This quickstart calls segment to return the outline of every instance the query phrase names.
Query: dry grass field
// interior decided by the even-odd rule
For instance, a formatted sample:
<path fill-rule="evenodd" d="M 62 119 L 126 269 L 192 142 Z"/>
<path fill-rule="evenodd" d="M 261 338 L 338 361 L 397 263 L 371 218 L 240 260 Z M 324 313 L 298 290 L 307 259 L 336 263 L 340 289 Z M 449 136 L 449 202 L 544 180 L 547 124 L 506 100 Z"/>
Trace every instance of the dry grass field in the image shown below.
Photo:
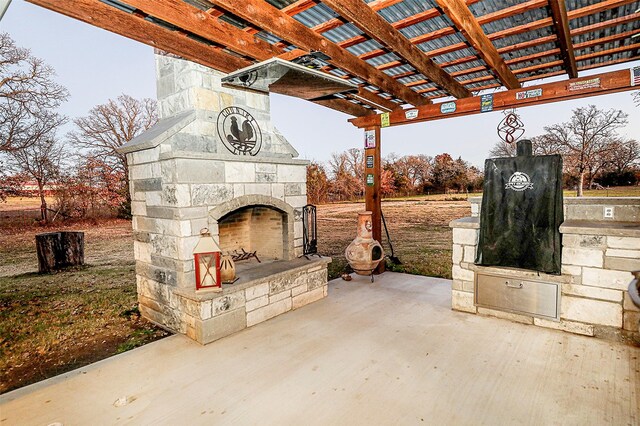
<path fill-rule="evenodd" d="M 131 231 L 131 222 L 122 220 L 100 222 L 86 222 L 63 226 L 7 228 L 0 226 L 0 393 L 68 371 L 169 335 L 138 316 Z M 37 275 L 37 258 L 35 250 L 35 234 L 54 230 L 80 230 L 85 232 L 85 266 L 45 275 Z"/>
<path fill-rule="evenodd" d="M 33 218 L 16 220 L 16 214 L 7 213 L 38 206 L 38 200 L 22 199 L 0 204 L 0 393 L 56 375 L 166 336 L 166 332 L 140 318 L 137 311 L 131 223 L 125 220 L 89 221 L 64 225 L 57 223 L 44 227 L 34 224 Z M 451 237 L 450 220 L 470 215 L 470 206 L 465 196 L 449 196 L 439 195 L 390 200 L 383 202 L 383 210 L 397 257 L 402 261 L 402 265 L 392 265 L 391 269 L 402 272 L 447 278 L 451 278 Z M 317 206 L 319 248 L 321 254 L 333 257 L 334 262 L 330 266 L 330 278 L 338 277 L 345 269 L 344 249 L 355 236 L 357 213 L 364 210 L 364 203 L 342 203 Z M 35 249 L 35 234 L 64 229 L 85 231 L 85 266 L 47 275 L 37 275 L 37 259 Z M 586 192 L 590 196 L 640 196 L 640 187 Z M 388 241 L 382 241 L 389 255 Z"/>
<path fill-rule="evenodd" d="M 452 233 L 448 223 L 452 220 L 470 215 L 470 204 L 465 201 L 448 201 L 442 200 L 410 199 L 403 201 L 384 201 L 382 207 L 395 253 L 403 265 L 389 265 L 393 271 L 447 278 L 451 278 Z M 318 247 L 321 254 L 331 256 L 333 261 L 329 268 L 330 278 L 338 277 L 347 265 L 344 256 L 344 250 L 355 236 L 357 213 L 364 210 L 364 203 L 342 203 L 318 206 L 317 216 L 318 222 Z M 390 248 L 383 231 L 383 244 L 387 255 L 391 255 Z"/>

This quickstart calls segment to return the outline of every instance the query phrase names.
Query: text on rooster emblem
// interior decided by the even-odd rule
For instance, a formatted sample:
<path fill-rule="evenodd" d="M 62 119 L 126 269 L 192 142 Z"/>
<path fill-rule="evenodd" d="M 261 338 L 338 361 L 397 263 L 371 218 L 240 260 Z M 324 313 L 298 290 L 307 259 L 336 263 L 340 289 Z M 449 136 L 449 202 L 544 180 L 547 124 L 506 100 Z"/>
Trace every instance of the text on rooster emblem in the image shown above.
<path fill-rule="evenodd" d="M 217 121 L 217 130 L 220 138 L 227 149 L 232 153 L 236 155 L 249 155 L 254 156 L 260 151 L 262 143 L 262 137 L 260 129 L 254 117 L 245 110 L 238 107 L 227 107 L 220 112 Z"/>

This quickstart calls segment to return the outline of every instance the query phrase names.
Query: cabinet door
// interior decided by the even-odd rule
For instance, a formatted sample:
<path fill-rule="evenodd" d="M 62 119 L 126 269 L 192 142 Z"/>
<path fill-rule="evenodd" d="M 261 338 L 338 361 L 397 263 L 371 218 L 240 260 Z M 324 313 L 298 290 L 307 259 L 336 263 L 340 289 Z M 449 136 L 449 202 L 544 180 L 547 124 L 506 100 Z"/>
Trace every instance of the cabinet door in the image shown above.
<path fill-rule="evenodd" d="M 475 294 L 477 306 L 534 316 L 553 319 L 559 319 L 558 299 L 559 295 L 559 284 L 555 283 L 543 282 L 515 279 L 511 277 L 476 274 L 476 285 Z"/>

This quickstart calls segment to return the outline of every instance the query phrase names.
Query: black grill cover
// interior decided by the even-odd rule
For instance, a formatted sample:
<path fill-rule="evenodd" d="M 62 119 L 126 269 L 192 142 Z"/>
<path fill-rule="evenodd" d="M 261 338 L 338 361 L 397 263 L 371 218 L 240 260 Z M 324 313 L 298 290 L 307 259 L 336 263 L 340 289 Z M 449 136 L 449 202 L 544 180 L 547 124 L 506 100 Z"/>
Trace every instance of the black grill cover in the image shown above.
<path fill-rule="evenodd" d="M 485 160 L 485 176 L 480 221 L 480 233 L 476 264 L 487 266 L 501 266 L 527 269 L 554 274 L 561 274 L 561 238 L 559 227 L 563 220 L 562 159 L 560 155 L 530 156 L 530 141 L 520 141 L 518 148 L 519 153 L 517 157 L 491 159 Z M 520 146 L 529 143 L 528 147 Z"/>

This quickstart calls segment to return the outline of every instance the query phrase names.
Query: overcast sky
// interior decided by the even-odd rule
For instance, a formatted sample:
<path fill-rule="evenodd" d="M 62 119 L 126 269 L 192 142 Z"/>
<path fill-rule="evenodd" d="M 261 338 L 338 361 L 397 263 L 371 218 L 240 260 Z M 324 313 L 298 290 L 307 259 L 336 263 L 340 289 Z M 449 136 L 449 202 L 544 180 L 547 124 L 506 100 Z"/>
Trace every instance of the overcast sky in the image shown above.
<path fill-rule="evenodd" d="M 146 97 L 155 98 L 155 89 L 153 49 L 137 42 L 44 9 L 21 0 L 14 0 L 0 23 L 0 31 L 8 32 L 19 46 L 31 49 L 32 53 L 55 68 L 59 82 L 68 88 L 71 94 L 70 100 L 64 105 L 61 112 L 71 117 L 86 115 L 89 109 L 123 93 L 139 98 Z M 497 140 L 496 127 L 503 116 L 502 111 L 382 129 L 382 155 L 394 152 L 400 155 L 413 154 L 435 155 L 446 152 L 455 157 L 459 156 L 477 166 L 482 166 L 489 151 Z M 363 133 L 347 122 L 348 116 L 308 102 L 278 95 L 271 95 L 272 117 L 275 124 L 304 158 L 326 162 L 332 152 L 339 152 L 350 148 L 363 146 Z M 518 109 L 526 129 L 526 136 L 531 137 L 541 133 L 545 125 L 566 121 L 570 118 L 572 109 L 592 103 L 602 109 L 617 108 L 629 113 L 629 124 L 622 133 L 628 137 L 640 140 L 640 107 L 634 107 L 630 92 L 609 95 Z M 604 70 L 627 68 L 640 63 L 636 61 Z M 584 76 L 602 71 L 579 73 Z"/>

